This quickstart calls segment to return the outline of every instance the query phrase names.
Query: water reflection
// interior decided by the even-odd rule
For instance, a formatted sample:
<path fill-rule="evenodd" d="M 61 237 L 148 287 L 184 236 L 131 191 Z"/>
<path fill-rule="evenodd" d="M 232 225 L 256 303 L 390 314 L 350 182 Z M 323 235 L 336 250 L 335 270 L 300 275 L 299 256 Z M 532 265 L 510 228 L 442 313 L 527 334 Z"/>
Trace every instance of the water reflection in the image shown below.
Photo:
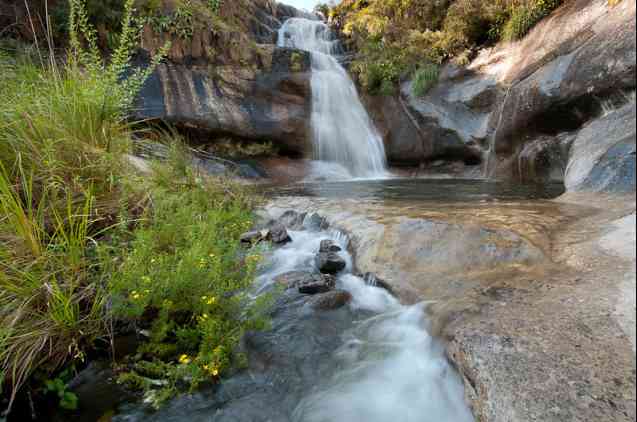
<path fill-rule="evenodd" d="M 562 183 L 540 184 L 520 184 L 509 182 L 497 182 L 482 180 L 445 179 L 385 179 L 381 180 L 349 181 L 314 183 L 301 183 L 283 187 L 272 188 L 269 193 L 274 196 L 305 196 L 335 199 L 348 198 L 375 201 L 385 200 L 467 202 L 472 203 L 506 201 L 529 199 L 533 200 L 542 199 L 552 199 L 564 193 L 564 187 Z"/>

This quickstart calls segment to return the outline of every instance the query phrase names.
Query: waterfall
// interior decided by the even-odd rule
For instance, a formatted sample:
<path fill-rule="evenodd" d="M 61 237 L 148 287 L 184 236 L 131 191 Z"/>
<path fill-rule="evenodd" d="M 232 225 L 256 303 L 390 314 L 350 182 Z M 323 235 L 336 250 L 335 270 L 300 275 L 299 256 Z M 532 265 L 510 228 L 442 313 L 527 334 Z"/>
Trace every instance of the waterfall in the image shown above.
<path fill-rule="evenodd" d="M 335 58 L 338 46 L 326 24 L 320 21 L 298 18 L 293 18 L 286 21 L 279 31 L 279 47 L 296 48 L 310 52 L 312 60 L 312 116 L 311 123 L 315 160 L 345 167 L 350 177 L 361 178 L 374 178 L 386 176 L 386 157 L 382 139 L 361 102 L 355 85 L 345 69 Z"/>

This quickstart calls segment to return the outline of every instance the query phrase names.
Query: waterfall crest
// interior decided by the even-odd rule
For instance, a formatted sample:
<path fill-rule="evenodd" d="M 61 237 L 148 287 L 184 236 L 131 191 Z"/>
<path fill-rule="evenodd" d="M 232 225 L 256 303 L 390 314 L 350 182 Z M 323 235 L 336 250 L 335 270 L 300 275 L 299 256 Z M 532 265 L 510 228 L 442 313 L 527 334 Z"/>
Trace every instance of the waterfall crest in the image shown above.
<path fill-rule="evenodd" d="M 310 52 L 312 59 L 312 133 L 315 159 L 332 164 L 337 164 L 347 169 L 350 177 L 361 178 L 376 178 L 386 176 L 386 156 L 382 139 L 361 102 L 355 85 L 345 69 L 335 58 L 339 42 L 334 40 L 328 26 L 323 22 L 300 18 L 293 18 L 286 21 L 279 31 L 278 46 L 296 48 Z"/>

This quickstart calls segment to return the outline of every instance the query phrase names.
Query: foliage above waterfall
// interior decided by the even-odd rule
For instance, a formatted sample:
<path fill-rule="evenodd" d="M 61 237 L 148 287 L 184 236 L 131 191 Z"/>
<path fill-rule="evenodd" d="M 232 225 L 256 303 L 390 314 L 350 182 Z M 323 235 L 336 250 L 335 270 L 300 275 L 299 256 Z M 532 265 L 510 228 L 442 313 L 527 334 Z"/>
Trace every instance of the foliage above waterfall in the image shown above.
<path fill-rule="evenodd" d="M 562 0 L 358 0 L 346 0 L 330 11 L 331 18 L 358 51 L 358 56 L 352 67 L 353 71 L 358 74 L 363 85 L 371 92 L 388 91 L 390 86 L 423 65 L 440 64 L 452 58 L 460 64 L 467 64 L 478 47 L 501 40 L 514 41 L 520 39 L 538 22 L 561 4 Z"/>

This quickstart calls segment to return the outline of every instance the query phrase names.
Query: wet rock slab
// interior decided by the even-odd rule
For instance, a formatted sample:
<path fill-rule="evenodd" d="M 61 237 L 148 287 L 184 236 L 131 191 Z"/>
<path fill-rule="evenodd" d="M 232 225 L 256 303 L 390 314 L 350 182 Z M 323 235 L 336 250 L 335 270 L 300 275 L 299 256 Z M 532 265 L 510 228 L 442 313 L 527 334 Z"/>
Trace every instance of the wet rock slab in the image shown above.
<path fill-rule="evenodd" d="M 464 377 L 468 399 L 478 422 L 498 422 L 633 421 L 635 417 L 635 380 L 634 327 L 634 301 L 625 299 L 634 296 L 634 265 L 610 257 L 595 246 L 596 236 L 609 234 L 608 224 L 634 213 L 634 192 L 628 198 L 599 196 L 596 192 L 576 199 L 501 206 L 497 204 L 439 206 L 421 203 L 401 205 L 366 203 L 359 201 L 292 198 L 275 206 L 299 209 L 320 209 L 333 226 L 351 233 L 354 260 L 358 268 L 374 272 L 381 280 L 392 284 L 398 295 L 406 301 L 431 300 L 432 332 L 447 340 L 447 354 Z M 364 277 L 369 285 L 374 282 L 372 275 Z"/>

